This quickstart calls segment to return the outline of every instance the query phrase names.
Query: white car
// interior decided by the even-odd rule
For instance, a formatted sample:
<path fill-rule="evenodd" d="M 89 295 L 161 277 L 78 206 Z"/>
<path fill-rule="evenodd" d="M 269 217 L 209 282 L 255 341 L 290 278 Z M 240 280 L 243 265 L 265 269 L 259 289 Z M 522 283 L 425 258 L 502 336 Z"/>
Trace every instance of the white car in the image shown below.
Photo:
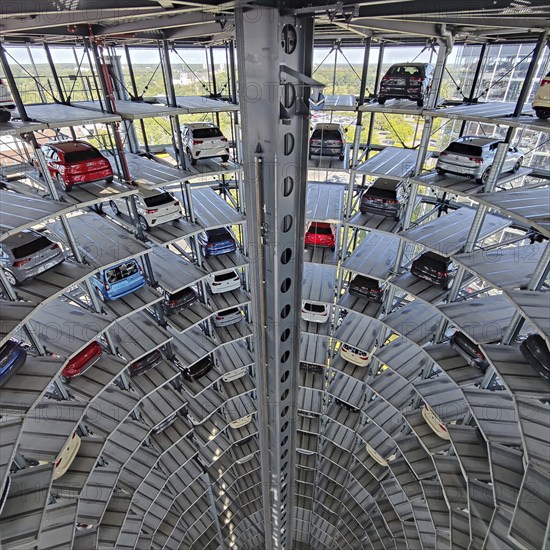
<path fill-rule="evenodd" d="M 11 115 L 12 111 L 14 111 L 16 107 L 12 97 L 6 81 L 0 78 L 0 122 L 7 122 L 11 119 Z"/>
<path fill-rule="evenodd" d="M 424 420 L 436 435 L 445 440 L 451 440 L 446 426 L 445 425 L 436 414 L 428 405 L 424 404 L 422 410 L 422 416 Z"/>
<path fill-rule="evenodd" d="M 181 217 L 181 208 L 178 200 L 171 194 L 167 192 L 156 190 L 141 189 L 136 196 L 137 207 L 139 223 L 144 231 L 148 231 L 151 227 L 155 227 L 161 224 L 176 220 Z M 116 198 L 109 201 L 111 208 L 116 215 L 124 214 L 131 215 L 129 203 L 125 198 Z"/>
<path fill-rule="evenodd" d="M 219 311 L 213 318 L 213 324 L 217 327 L 221 327 L 235 324 L 242 320 L 243 316 L 241 309 L 236 307 L 225 310 Z"/>
<path fill-rule="evenodd" d="M 188 159 L 191 165 L 195 165 L 198 160 L 203 158 L 220 157 L 223 163 L 229 161 L 229 144 L 227 139 L 216 124 L 210 123 L 200 123 L 188 123 L 181 125 L 180 129 L 182 136 L 183 145 Z"/>
<path fill-rule="evenodd" d="M 364 351 L 345 343 L 340 346 L 340 354 L 343 359 L 351 363 L 361 367 L 367 367 L 370 362 L 370 357 L 368 353 Z"/>
<path fill-rule="evenodd" d="M 241 288 L 241 280 L 238 273 L 234 270 L 230 270 L 215 274 L 212 274 L 207 277 L 207 284 L 212 294 L 219 294 L 235 290 Z"/>
<path fill-rule="evenodd" d="M 550 71 L 542 80 L 540 84 L 539 88 L 533 101 L 532 106 L 538 118 L 545 120 L 550 117 Z"/>
<path fill-rule="evenodd" d="M 305 321 L 316 323 L 326 323 L 329 319 L 330 306 L 328 304 L 312 303 L 314 302 L 302 301 L 301 316 Z"/>

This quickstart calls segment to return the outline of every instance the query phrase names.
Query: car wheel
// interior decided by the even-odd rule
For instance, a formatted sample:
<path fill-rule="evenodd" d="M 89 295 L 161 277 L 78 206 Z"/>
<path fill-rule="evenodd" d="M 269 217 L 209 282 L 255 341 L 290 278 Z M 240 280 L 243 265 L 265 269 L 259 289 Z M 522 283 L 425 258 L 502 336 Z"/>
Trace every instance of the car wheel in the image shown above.
<path fill-rule="evenodd" d="M 109 203 L 110 207 L 115 215 L 118 216 L 121 214 L 121 213 L 118 207 L 114 201 L 112 199 Z"/>
<path fill-rule="evenodd" d="M 70 381 L 71 380 L 62 375 L 59 375 L 60 381 L 64 384 L 68 384 Z"/>
<path fill-rule="evenodd" d="M 436 168 L 436 173 L 440 175 L 445 175 L 446 171 L 440 168 Z"/>
<path fill-rule="evenodd" d="M 384 97 L 378 97 L 377 100 L 380 105 L 384 105 L 386 101 L 386 98 Z"/>
<path fill-rule="evenodd" d="M 149 225 L 143 216 L 139 215 L 141 216 L 138 216 L 138 222 L 142 230 L 146 232 L 150 229 Z"/>
<path fill-rule="evenodd" d="M 105 295 L 98 289 L 97 288 L 97 293 L 98 297 L 101 302 L 105 302 L 106 300 Z"/>
<path fill-rule="evenodd" d="M 70 185 L 66 184 L 64 180 L 60 174 L 58 172 L 56 175 L 56 179 L 59 183 L 63 191 L 67 192 L 67 193 L 71 192 L 72 188 L 72 185 Z"/>
<path fill-rule="evenodd" d="M 221 158 L 222 162 L 228 162 L 229 158 L 229 155 L 222 155 Z"/>
<path fill-rule="evenodd" d="M 518 172 L 521 167 L 523 159 L 521 157 L 516 163 L 513 168 L 512 171 L 514 173 Z"/>
<path fill-rule="evenodd" d="M 190 149 L 187 149 L 187 156 L 189 161 L 192 166 L 195 166 L 197 162 L 197 161 L 193 156 Z"/>
<path fill-rule="evenodd" d="M 105 179 L 106 183 L 110 184 L 113 183 L 113 176 L 111 176 Z"/>
<path fill-rule="evenodd" d="M 346 155 L 342 154 L 339 156 L 339 160 L 342 161 L 344 160 L 345 156 Z"/>
<path fill-rule="evenodd" d="M 421 97 L 417 99 L 417 106 L 419 107 L 423 107 L 424 105 L 424 97 Z"/>
<path fill-rule="evenodd" d="M 489 177 L 490 169 L 491 171 L 491 166 L 484 171 L 481 177 L 478 181 L 483 184 L 485 185 L 487 182 Z"/>
<path fill-rule="evenodd" d="M 9 121 L 11 118 L 11 114 L 9 110 L 5 110 L 3 109 L 1 110 L 0 111 L 0 122 L 4 123 Z"/>
<path fill-rule="evenodd" d="M 14 275 L 11 271 L 4 269 L 3 271 L 6 278 L 10 285 L 15 286 L 19 283 L 18 282 Z"/>
<path fill-rule="evenodd" d="M 538 118 L 542 120 L 547 120 L 549 117 L 550 119 L 550 110 L 536 109 L 535 108 L 535 113 Z"/>

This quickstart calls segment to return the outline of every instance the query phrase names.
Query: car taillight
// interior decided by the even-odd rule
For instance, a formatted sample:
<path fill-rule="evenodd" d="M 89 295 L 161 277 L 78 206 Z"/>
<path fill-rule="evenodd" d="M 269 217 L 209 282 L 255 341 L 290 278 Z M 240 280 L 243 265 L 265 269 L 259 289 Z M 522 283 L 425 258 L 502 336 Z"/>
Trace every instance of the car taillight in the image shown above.
<path fill-rule="evenodd" d="M 211 248 L 215 246 L 215 244 L 213 243 L 209 243 L 207 246 L 207 248 Z"/>
<path fill-rule="evenodd" d="M 220 320 L 224 318 L 223 317 L 218 315 L 217 317 L 216 315 L 216 320 Z"/>
<path fill-rule="evenodd" d="M 166 303 L 168 303 L 168 305 L 172 306 L 177 305 L 177 300 L 170 300 Z"/>
<path fill-rule="evenodd" d="M 390 80 L 393 78 L 390 76 L 385 76 L 381 79 L 384 81 Z"/>
<path fill-rule="evenodd" d="M 55 243 L 49 248 L 52 250 L 59 249 L 59 247 L 60 249 L 59 244 Z"/>
<path fill-rule="evenodd" d="M 26 264 L 31 261 L 31 258 L 25 258 L 27 259 L 17 261 L 13 263 L 13 266 L 16 267 L 20 267 Z"/>
<path fill-rule="evenodd" d="M 145 212 L 147 214 L 154 214 L 158 212 L 158 209 L 146 209 Z"/>
<path fill-rule="evenodd" d="M 138 269 L 140 274 L 143 274 L 143 270 L 141 266 L 142 265 L 136 264 L 138 265 Z"/>
<path fill-rule="evenodd" d="M 213 285 L 211 286 L 218 286 L 222 283 L 215 282 L 211 284 Z"/>
<path fill-rule="evenodd" d="M 479 359 L 484 360 L 485 358 L 485 357 L 480 351 L 476 351 L 476 357 Z"/>
<path fill-rule="evenodd" d="M 398 204 L 398 201 L 396 200 L 390 200 L 392 199 L 385 201 L 389 204 Z"/>
<path fill-rule="evenodd" d="M 71 439 L 74 439 L 76 435 L 76 432 L 73 432 Z"/>
<path fill-rule="evenodd" d="M 174 204 L 174 206 L 179 206 L 179 201 L 175 201 Z"/>
<path fill-rule="evenodd" d="M 226 142 L 229 140 L 227 138 L 223 137 L 219 139 L 221 140 L 219 141 Z"/>
<path fill-rule="evenodd" d="M 469 160 L 475 162 L 477 164 L 482 164 L 484 160 L 478 157 L 469 157 Z"/>
<path fill-rule="evenodd" d="M 364 352 L 360 352 L 359 354 L 361 358 L 362 357 L 367 358 L 368 356 L 368 354 Z"/>
<path fill-rule="evenodd" d="M 60 463 L 62 462 L 62 458 L 59 458 L 54 464 L 56 468 L 59 467 Z"/>
<path fill-rule="evenodd" d="M 425 77 L 410 77 L 410 82 L 413 83 L 423 82 L 425 79 Z"/>
<path fill-rule="evenodd" d="M 441 423 L 438 423 L 439 426 L 442 431 L 447 432 L 447 429 L 445 425 Z"/>
<path fill-rule="evenodd" d="M 109 283 L 105 282 L 104 287 L 106 290 L 110 290 L 110 286 Z"/>
<path fill-rule="evenodd" d="M 437 272 L 437 276 L 440 277 L 445 277 L 449 274 L 446 272 Z"/>
<path fill-rule="evenodd" d="M 547 85 L 550 85 L 550 79 L 546 79 L 546 78 L 542 80 L 540 84 L 540 87 Z"/>
<path fill-rule="evenodd" d="M 193 145 L 198 145 L 203 143 L 203 140 L 193 140 Z"/>

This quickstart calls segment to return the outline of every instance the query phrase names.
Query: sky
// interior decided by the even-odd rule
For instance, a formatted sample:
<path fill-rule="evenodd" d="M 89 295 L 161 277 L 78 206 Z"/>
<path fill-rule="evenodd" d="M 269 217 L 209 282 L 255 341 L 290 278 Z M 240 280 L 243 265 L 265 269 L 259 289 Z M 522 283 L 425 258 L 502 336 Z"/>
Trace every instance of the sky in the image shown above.
<path fill-rule="evenodd" d="M 386 47 L 384 58 L 385 63 L 391 63 L 411 61 L 422 51 L 422 46 L 408 47 Z M 157 48 L 139 48 L 139 55 L 132 55 L 132 63 L 137 64 L 156 65 L 159 61 Z M 194 49 L 182 49 L 178 50 L 180 56 L 189 64 L 205 64 L 205 49 L 194 48 Z M 51 51 L 54 62 L 63 63 L 72 62 L 75 58 L 71 48 L 61 47 L 51 47 Z M 344 50 L 345 55 L 351 64 L 358 65 L 362 64 L 364 48 L 348 48 Z M 21 64 L 29 64 L 30 60 L 25 47 L 7 47 L 8 52 Z M 46 57 L 42 47 L 32 47 L 32 53 L 35 63 L 47 63 Z M 326 48 L 317 48 L 314 52 L 314 63 L 319 64 L 330 50 Z M 225 50 L 214 50 L 215 64 L 226 63 Z M 378 59 L 378 48 L 372 48 L 369 60 L 371 64 L 376 63 Z M 421 62 L 428 62 L 430 55 L 429 51 L 425 51 L 415 60 Z M 331 53 L 324 63 L 329 64 L 334 64 L 334 53 Z M 177 55 L 171 55 L 172 64 L 180 64 L 181 61 Z M 347 64 L 339 52 L 337 61 L 339 66 Z M 448 62 L 452 63 L 456 55 L 457 49 L 456 47 L 449 57 Z M 79 60 L 82 55 L 82 49 L 76 49 Z M 125 56 L 121 55 L 121 61 L 125 65 Z"/>

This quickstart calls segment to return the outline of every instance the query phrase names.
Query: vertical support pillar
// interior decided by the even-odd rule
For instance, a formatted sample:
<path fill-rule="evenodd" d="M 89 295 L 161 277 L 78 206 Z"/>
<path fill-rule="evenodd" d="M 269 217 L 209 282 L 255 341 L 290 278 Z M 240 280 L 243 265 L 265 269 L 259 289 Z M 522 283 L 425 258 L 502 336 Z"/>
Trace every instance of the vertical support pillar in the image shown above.
<path fill-rule="evenodd" d="M 301 281 L 303 269 L 303 248 L 307 171 L 308 105 L 310 90 L 313 50 L 313 18 L 281 15 L 277 8 L 253 7 L 247 10 L 236 8 L 236 29 L 243 141 L 244 181 L 247 191 L 246 196 L 249 254 L 256 256 L 257 269 L 249 271 L 253 299 L 251 305 L 256 322 L 255 355 L 257 368 L 258 410 L 260 424 L 261 474 L 264 488 L 263 497 L 265 550 L 291 550 L 294 510 L 297 395 L 297 375 L 299 364 Z M 283 109 L 289 115 L 281 117 Z"/>
<path fill-rule="evenodd" d="M 385 48 L 384 42 L 380 42 L 379 47 L 379 53 L 376 72 L 375 77 L 375 81 L 374 85 L 373 94 L 378 94 L 382 68 Z M 374 131 L 375 114 L 376 113 L 372 112 L 370 117 L 368 134 L 367 141 L 367 147 L 370 147 L 372 141 L 373 129 Z"/>
<path fill-rule="evenodd" d="M 353 200 L 353 195 L 356 176 L 356 167 L 362 129 L 362 122 L 363 112 L 358 109 L 357 116 L 357 120 L 355 128 L 351 165 L 350 178 L 349 182 L 346 209 L 345 213 L 346 217 L 350 216 Z M 368 68 L 372 38 L 368 36 L 365 40 L 365 46 L 359 96 L 359 106 L 363 105 L 364 101 Z"/>
<path fill-rule="evenodd" d="M 167 40 L 162 40 L 162 53 L 161 57 L 162 63 L 163 73 L 168 103 L 172 108 L 177 106 L 176 96 L 173 81 L 173 76 L 172 69 L 169 57 L 169 48 Z M 179 167 L 185 170 L 186 166 L 185 152 L 183 148 L 183 142 L 180 129 L 179 116 L 175 115 L 174 117 L 170 116 L 170 120 L 174 142 L 176 146 L 176 157 Z"/>
<path fill-rule="evenodd" d="M 51 54 L 49 46 L 47 43 L 44 43 L 44 49 L 49 66 L 52 73 L 53 78 L 60 103 L 66 103 L 66 101 L 63 88 L 60 80 L 54 63 Z"/>

